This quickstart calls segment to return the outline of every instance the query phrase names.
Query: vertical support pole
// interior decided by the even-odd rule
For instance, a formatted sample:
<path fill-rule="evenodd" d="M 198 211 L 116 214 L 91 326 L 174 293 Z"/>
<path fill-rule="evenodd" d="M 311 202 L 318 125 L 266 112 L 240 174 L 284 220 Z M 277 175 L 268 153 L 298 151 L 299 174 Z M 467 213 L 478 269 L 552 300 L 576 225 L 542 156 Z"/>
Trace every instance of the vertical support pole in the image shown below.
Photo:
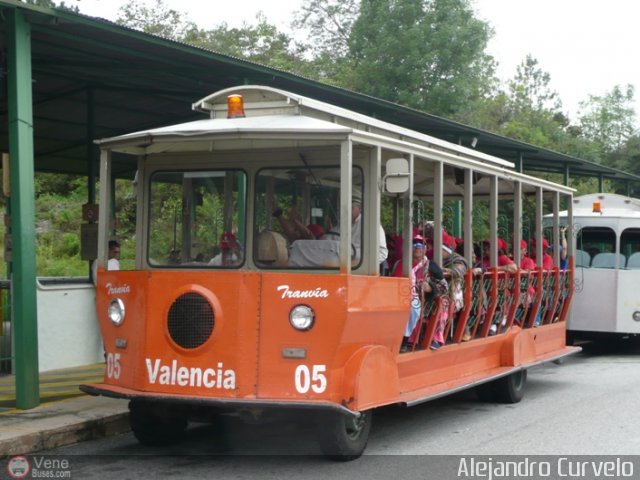
<path fill-rule="evenodd" d="M 464 175 L 464 254 L 465 258 L 467 261 L 468 265 L 473 266 L 473 182 L 473 170 L 469 169 L 466 169 Z"/>
<path fill-rule="evenodd" d="M 16 407 L 22 409 L 35 408 L 39 403 L 39 388 L 36 277 L 35 252 L 35 208 L 34 163 L 30 27 L 19 9 L 6 9 L 7 16 L 9 128 L 11 195 L 12 216 L 11 217 L 13 270 L 11 279 L 16 368 Z"/>
<path fill-rule="evenodd" d="M 565 166 L 563 176 L 563 181 L 565 186 L 570 186 L 570 166 L 566 163 Z M 567 209 L 569 208 L 567 202 L 567 196 L 563 196 L 561 199 L 561 208 Z"/>
<path fill-rule="evenodd" d="M 603 188 L 604 176 L 601 174 L 599 174 L 598 177 L 598 192 L 600 193 L 604 193 L 604 186 Z"/>
<path fill-rule="evenodd" d="M 340 274 L 348 274 L 351 272 L 352 236 L 352 153 L 352 143 L 350 138 L 341 143 L 340 174 L 340 250 Z"/>
<path fill-rule="evenodd" d="M 380 212 L 381 200 L 380 195 L 382 154 L 380 146 L 377 146 L 370 151 L 370 158 L 367 171 L 370 173 L 365 181 L 365 185 L 369 184 L 368 194 L 363 205 L 366 210 L 363 220 L 362 230 L 365 252 L 371 252 L 365 256 L 367 274 L 371 275 L 375 275 L 379 274 L 380 268 L 378 261 L 378 252 L 381 239 L 379 238 L 380 232 Z"/>
<path fill-rule="evenodd" d="M 87 144 L 88 180 L 87 188 L 88 194 L 88 203 L 95 204 L 96 200 L 96 190 L 95 186 L 96 182 L 97 166 L 97 147 L 92 143 L 95 137 L 94 108 L 94 95 L 93 89 L 87 89 L 87 116 L 86 120 L 87 124 Z"/>
<path fill-rule="evenodd" d="M 513 219 L 513 231 L 512 235 L 513 243 L 512 248 L 514 261 L 518 267 L 520 267 L 521 261 L 521 250 L 520 245 L 522 238 L 522 184 L 519 180 L 514 183 L 514 196 L 513 200 L 514 204 Z"/>
<path fill-rule="evenodd" d="M 523 154 L 522 152 L 518 152 L 518 157 L 516 161 L 516 170 L 518 173 L 522 173 L 523 171 Z"/>
<path fill-rule="evenodd" d="M 491 267 L 497 266 L 498 253 L 497 252 L 498 224 L 498 179 L 495 175 L 490 177 L 490 202 L 489 211 L 490 239 L 491 242 L 490 247 L 490 263 Z"/>
<path fill-rule="evenodd" d="M 560 197 L 560 192 L 554 192 L 552 197 L 553 219 L 552 235 L 553 255 L 554 265 L 559 267 L 560 263 L 560 248 L 561 244 L 559 228 L 559 219 Z"/>
<path fill-rule="evenodd" d="M 86 133 L 87 135 L 86 141 L 87 147 L 87 163 L 88 167 L 87 174 L 87 204 L 96 204 L 96 190 L 95 186 L 96 182 L 97 165 L 95 153 L 97 150 L 93 142 L 95 136 L 94 125 L 94 102 L 93 89 L 89 88 L 87 91 L 87 119 L 86 117 L 87 129 Z M 92 263 L 90 260 L 88 263 L 89 277 L 93 275 Z M 93 279 L 94 283 L 97 279 Z"/>
<path fill-rule="evenodd" d="M 402 260 L 403 270 L 403 276 L 407 278 L 412 267 L 412 257 L 413 227 L 412 222 L 413 214 L 412 209 L 414 186 L 414 174 L 415 158 L 413 154 L 410 154 L 408 159 L 409 165 L 409 187 L 405 201 L 405 206 L 403 210 L 403 256 Z"/>
<path fill-rule="evenodd" d="M 246 177 L 239 171 L 234 174 L 237 175 L 237 201 L 238 223 L 238 239 L 242 245 L 246 248 L 247 244 L 247 234 L 246 230 L 247 218 L 246 191 L 247 187 L 246 182 Z M 308 196 L 305 196 L 306 201 L 308 202 Z"/>
<path fill-rule="evenodd" d="M 434 237 L 433 241 L 434 255 L 434 260 L 438 265 L 442 265 L 442 236 L 443 212 L 444 168 L 443 162 L 434 162 L 434 193 L 433 197 L 434 205 Z"/>
<path fill-rule="evenodd" d="M 535 233 L 536 243 L 536 265 L 541 268 L 543 264 L 543 254 L 544 254 L 542 241 L 543 237 L 542 225 L 543 209 L 543 189 L 537 186 L 536 191 Z"/>
<path fill-rule="evenodd" d="M 107 251 L 108 241 L 110 234 L 110 201 L 112 184 L 110 180 L 111 178 L 111 150 L 102 150 L 100 156 L 100 194 L 98 250 L 97 264 L 98 268 L 106 269 L 107 263 Z M 138 198 L 138 205 L 141 205 L 142 199 Z M 145 190 L 141 188 L 139 192 Z M 137 212 L 141 212 L 140 207 Z M 138 242 L 139 245 L 144 242 Z"/>
<path fill-rule="evenodd" d="M 566 233 L 567 237 L 568 255 L 572 257 L 574 256 L 575 246 L 575 241 L 573 217 L 573 199 L 571 194 L 566 195 L 567 199 L 567 229 Z"/>

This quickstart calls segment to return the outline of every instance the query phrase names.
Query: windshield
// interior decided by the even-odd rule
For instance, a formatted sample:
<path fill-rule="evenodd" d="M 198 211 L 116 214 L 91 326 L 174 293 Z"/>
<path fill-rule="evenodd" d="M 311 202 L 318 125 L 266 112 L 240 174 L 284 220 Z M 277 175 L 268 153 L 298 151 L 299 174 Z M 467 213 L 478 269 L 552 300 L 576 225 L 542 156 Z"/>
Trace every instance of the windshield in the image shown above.
<path fill-rule="evenodd" d="M 157 172 L 152 175 L 150 182 L 148 260 L 149 265 L 159 267 L 176 267 L 237 268 L 243 264 L 245 247 L 246 189 L 246 176 L 244 172 L 236 170 L 216 170 L 218 171 Z"/>

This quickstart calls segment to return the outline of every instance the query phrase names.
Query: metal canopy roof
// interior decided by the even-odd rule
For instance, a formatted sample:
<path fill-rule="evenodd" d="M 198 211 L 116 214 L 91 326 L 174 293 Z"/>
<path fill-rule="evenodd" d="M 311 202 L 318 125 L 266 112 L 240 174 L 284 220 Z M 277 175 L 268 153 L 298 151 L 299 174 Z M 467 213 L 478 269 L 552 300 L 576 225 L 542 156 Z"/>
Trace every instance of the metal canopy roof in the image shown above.
<path fill-rule="evenodd" d="M 191 110 L 191 103 L 218 90 L 244 84 L 264 85 L 290 91 L 455 143 L 478 137 L 478 151 L 516 163 L 522 158 L 523 169 L 564 173 L 568 165 L 571 175 L 601 176 L 605 178 L 640 182 L 640 177 L 584 160 L 533 146 L 386 101 L 321 83 L 283 71 L 142 33 L 107 21 L 62 10 L 37 7 L 12 0 L 0 0 L 0 10 L 18 7 L 31 25 L 35 170 L 87 174 L 90 157 L 97 159 L 97 148 L 91 141 L 162 126 L 202 119 L 202 115 Z M 8 151 L 7 103 L 6 92 L 0 99 L 0 149 Z M 132 175 L 135 165 L 126 161 L 114 166 L 115 175 Z M 0 27 L 0 37 L 5 45 L 7 27 L 4 15 Z"/>

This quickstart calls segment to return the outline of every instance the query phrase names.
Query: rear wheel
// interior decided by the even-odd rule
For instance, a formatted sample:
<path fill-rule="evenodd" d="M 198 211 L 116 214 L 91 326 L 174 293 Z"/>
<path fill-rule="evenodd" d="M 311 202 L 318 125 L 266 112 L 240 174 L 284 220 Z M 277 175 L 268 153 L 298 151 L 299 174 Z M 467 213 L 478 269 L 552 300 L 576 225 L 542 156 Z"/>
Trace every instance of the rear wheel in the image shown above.
<path fill-rule="evenodd" d="M 155 403 L 137 400 L 132 400 L 129 404 L 130 423 L 131 429 L 135 437 L 142 445 L 151 446 L 161 446 L 173 444 L 181 440 L 188 423 L 186 417 L 178 411 L 167 406 L 159 405 Z"/>
<path fill-rule="evenodd" d="M 318 442 L 324 455 L 329 458 L 338 461 L 348 461 L 353 460 L 361 456 L 366 447 L 372 423 L 372 411 L 361 412 L 358 416 L 350 416 L 334 412 L 320 414 L 317 419 L 318 438 Z"/>
<path fill-rule="evenodd" d="M 476 393 L 479 399 L 484 402 L 513 403 L 517 403 L 521 401 L 524 396 L 527 374 L 527 370 L 521 370 L 494 381 L 480 385 L 476 389 Z"/>
<path fill-rule="evenodd" d="M 494 382 L 495 396 L 495 401 L 502 403 L 518 403 L 523 399 L 526 384 L 527 372 L 526 370 L 521 370 L 519 371 L 499 379 Z"/>

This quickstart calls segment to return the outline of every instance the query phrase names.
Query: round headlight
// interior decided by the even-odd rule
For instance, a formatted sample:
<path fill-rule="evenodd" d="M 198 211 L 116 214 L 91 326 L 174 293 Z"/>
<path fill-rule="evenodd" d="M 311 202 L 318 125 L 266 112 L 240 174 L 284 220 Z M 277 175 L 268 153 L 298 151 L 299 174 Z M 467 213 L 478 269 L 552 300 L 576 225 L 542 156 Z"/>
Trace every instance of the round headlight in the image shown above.
<path fill-rule="evenodd" d="M 632 315 L 633 320 L 635 321 L 640 322 L 640 311 L 634 311 Z"/>
<path fill-rule="evenodd" d="M 315 318 L 315 314 L 313 310 L 310 306 L 304 305 L 297 305 L 291 310 L 290 315 L 290 322 L 292 326 L 296 329 L 301 331 L 305 331 L 311 329 L 314 323 Z"/>
<path fill-rule="evenodd" d="M 117 326 L 121 325 L 124 320 L 125 316 L 125 307 L 123 301 L 120 299 L 113 299 L 110 303 L 108 310 L 108 316 L 112 323 Z"/>

